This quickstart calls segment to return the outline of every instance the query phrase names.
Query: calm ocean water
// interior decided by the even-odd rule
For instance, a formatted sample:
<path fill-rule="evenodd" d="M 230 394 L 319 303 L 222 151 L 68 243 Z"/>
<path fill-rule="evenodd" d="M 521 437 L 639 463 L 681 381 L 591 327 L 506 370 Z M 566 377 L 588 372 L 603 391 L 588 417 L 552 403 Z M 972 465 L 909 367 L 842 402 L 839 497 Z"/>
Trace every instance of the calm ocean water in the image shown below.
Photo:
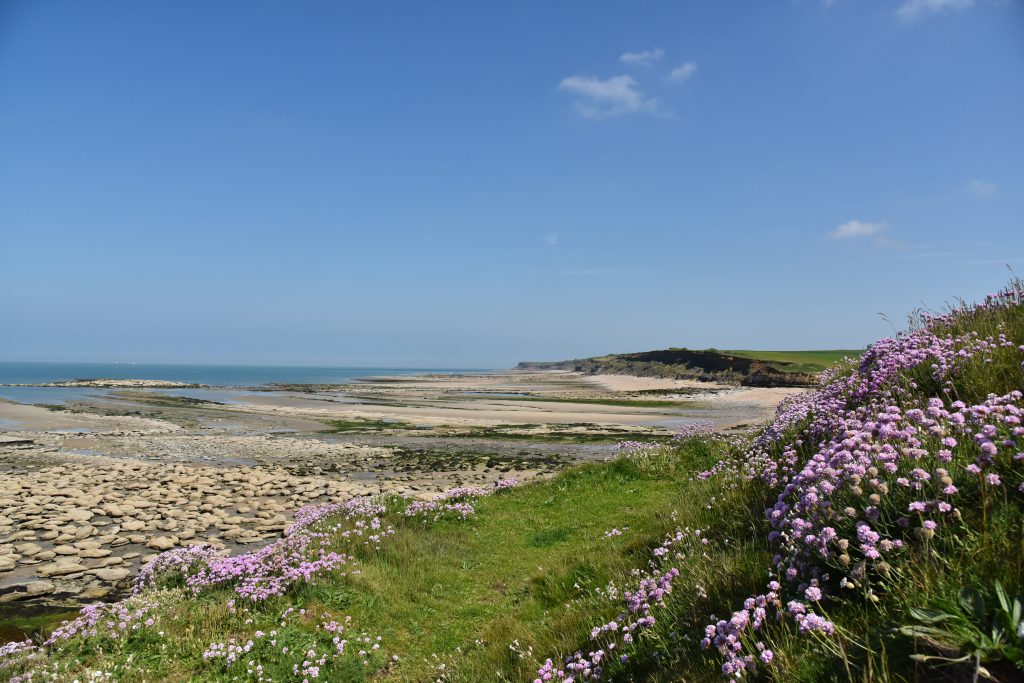
<path fill-rule="evenodd" d="M 441 372 L 449 373 L 472 372 L 477 370 L 464 368 L 383 368 L 307 366 L 205 365 L 166 364 L 76 363 L 8 362 L 0 361 L 0 384 L 32 384 L 81 379 L 109 378 L 116 379 L 158 379 L 230 388 L 261 386 L 280 383 L 344 383 L 362 378 L 386 375 L 411 375 Z M 59 403 L 89 397 L 102 396 L 109 392 L 102 389 L 80 388 L 10 387 L 0 386 L 0 397 L 23 403 Z M 175 394 L 199 397 L 207 393 L 220 395 L 209 400 L 229 400 L 233 392 L 210 390 L 172 390 Z"/>

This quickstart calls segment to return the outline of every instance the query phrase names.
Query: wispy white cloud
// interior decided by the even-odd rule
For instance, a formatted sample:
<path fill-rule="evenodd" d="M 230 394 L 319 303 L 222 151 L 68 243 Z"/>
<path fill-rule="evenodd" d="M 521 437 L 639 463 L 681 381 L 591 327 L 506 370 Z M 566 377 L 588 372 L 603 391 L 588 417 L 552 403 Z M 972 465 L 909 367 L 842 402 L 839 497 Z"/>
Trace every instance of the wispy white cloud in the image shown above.
<path fill-rule="evenodd" d="M 619 61 L 625 64 L 636 64 L 644 66 L 649 66 L 658 61 L 664 56 L 664 50 L 661 48 L 653 48 L 655 49 L 638 52 L 626 52 L 619 56 Z"/>
<path fill-rule="evenodd" d="M 971 194 L 979 198 L 991 198 L 998 192 L 998 186 L 994 183 L 975 179 L 967 183 L 966 190 Z"/>
<path fill-rule="evenodd" d="M 550 246 L 554 246 L 558 244 L 560 237 L 558 233 L 548 233 L 543 236 L 543 241 Z"/>
<path fill-rule="evenodd" d="M 911 21 L 946 12 L 969 9 L 975 5 L 975 0 L 904 0 L 896 11 L 897 16 L 904 20 Z"/>
<path fill-rule="evenodd" d="M 844 239 L 859 238 L 879 235 L 887 229 L 887 224 L 878 222 L 866 222 L 858 220 L 851 220 L 835 228 L 829 233 L 829 237 L 833 239 Z"/>
<path fill-rule="evenodd" d="M 645 113 L 666 115 L 658 98 L 648 97 L 640 90 L 637 83 L 631 76 L 625 75 L 612 76 L 606 79 L 596 77 L 575 75 L 563 79 L 557 89 L 579 96 L 575 103 L 578 114 L 588 118 L 601 119 L 636 113 Z"/>
<path fill-rule="evenodd" d="M 668 76 L 667 80 L 673 83 L 682 83 L 688 80 L 697 72 L 698 67 L 695 61 L 688 61 L 673 69 Z"/>

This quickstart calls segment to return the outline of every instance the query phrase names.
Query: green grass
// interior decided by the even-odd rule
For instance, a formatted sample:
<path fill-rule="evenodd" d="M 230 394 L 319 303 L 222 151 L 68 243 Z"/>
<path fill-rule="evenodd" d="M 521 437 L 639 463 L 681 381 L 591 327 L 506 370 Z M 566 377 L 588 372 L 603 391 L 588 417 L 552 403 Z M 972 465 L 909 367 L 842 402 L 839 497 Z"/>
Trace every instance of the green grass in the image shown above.
<path fill-rule="evenodd" d="M 384 636 L 404 656 L 401 671 L 393 680 L 429 680 L 432 654 L 451 659 L 460 647 L 464 652 L 452 668 L 464 674 L 459 680 L 474 680 L 474 671 L 491 671 L 505 659 L 511 639 L 528 645 L 532 628 L 564 614 L 563 606 L 580 592 L 575 586 L 597 587 L 630 566 L 642 564 L 641 558 L 600 551 L 602 534 L 614 526 L 629 525 L 645 537 L 659 535 L 665 527 L 657 512 L 667 516 L 678 499 L 678 478 L 655 480 L 627 465 L 586 467 L 564 474 L 552 482 L 482 501 L 474 520 L 444 524 L 424 532 L 416 528 L 402 530 L 378 559 L 366 565 L 351 605 L 374 604 L 372 616 L 391 631 Z"/>
<path fill-rule="evenodd" d="M 479 500 L 474 518 L 426 524 L 394 514 L 388 519 L 398 530 L 378 551 L 359 550 L 361 575 L 306 585 L 288 597 L 272 600 L 251 613 L 227 614 L 225 604 L 231 593 L 219 590 L 192 600 L 178 591 L 163 594 L 159 628 L 169 635 L 164 639 L 138 638 L 96 649 L 76 645 L 67 649 L 65 662 L 117 671 L 120 681 L 165 680 L 169 681 L 230 680 L 230 674 L 204 663 L 200 653 L 213 642 L 274 628 L 287 605 L 305 608 L 307 616 L 281 630 L 281 641 L 307 642 L 318 619 L 352 617 L 355 627 L 382 636 L 386 652 L 400 654 L 399 663 L 382 667 L 375 681 L 433 681 L 438 663 L 447 663 L 449 681 L 522 680 L 537 670 L 534 659 L 509 655 L 512 640 L 540 654 L 555 655 L 583 644 L 595 617 L 590 600 L 593 591 L 646 565 L 650 547 L 673 527 L 673 512 L 709 524 L 715 513 L 703 509 L 704 499 L 693 492 L 706 484 L 692 481 L 688 472 L 714 463 L 719 453 L 699 443 L 692 449 L 647 467 L 625 460 L 574 467 L 552 479 Z M 614 527 L 629 529 L 623 536 L 605 540 L 603 533 Z M 739 524 L 742 529 L 761 513 L 759 509 Z M 616 607 L 608 604 L 601 616 L 613 617 Z M 283 672 L 291 665 L 284 662 L 278 668 Z"/>
<path fill-rule="evenodd" d="M 297 585 L 286 595 L 232 615 L 227 607 L 230 591 L 212 591 L 193 598 L 176 589 L 158 593 L 157 625 L 119 640 L 103 637 L 75 640 L 50 656 L 58 675 L 40 680 L 71 680 L 97 668 L 126 683 L 242 680 L 242 668 L 226 670 L 203 660 L 201 652 L 213 642 L 234 638 L 243 643 L 257 629 L 278 631 L 276 649 L 255 650 L 274 680 L 291 680 L 294 653 L 325 646 L 315 627 L 329 618 L 352 617 L 350 630 L 382 637 L 385 655 L 399 655 L 394 663 L 379 655 L 366 666 L 354 661 L 332 664 L 321 680 L 470 683 L 532 681 L 540 664 L 589 647 L 590 628 L 619 617 L 623 602 L 600 593 L 612 582 L 619 591 L 632 588 L 664 534 L 678 528 L 706 530 L 707 545 L 693 544 L 671 560 L 681 572 L 652 629 L 639 640 L 627 666 L 608 661 L 609 680 L 655 683 L 722 680 L 720 656 L 697 645 L 713 615 L 725 619 L 779 574 L 774 571 L 764 512 L 780 494 L 761 481 L 719 475 L 703 481 L 692 476 L 725 457 L 742 457 L 742 446 L 728 447 L 723 439 L 694 439 L 668 444 L 645 456 L 573 467 L 550 479 L 479 499 L 473 517 L 426 522 L 401 516 L 398 501 L 384 521 L 397 529 L 377 550 L 352 545 L 330 524 L 352 527 L 345 519 L 328 520 L 317 529 L 328 535 L 330 548 L 356 554 L 360 572 Z M 1024 498 L 1016 490 L 1023 465 L 1009 464 L 1015 482 L 1002 491 L 964 481 L 956 500 L 960 514 L 944 519 L 937 535 L 906 533 L 906 549 L 869 568 L 849 570 L 858 586 L 840 589 L 834 576 L 824 599 L 813 607 L 837 626 L 834 637 L 798 636 L 792 622 L 770 619 L 757 636 L 776 654 L 773 665 L 752 679 L 804 683 L 823 681 L 906 683 L 973 680 L 971 663 L 934 666 L 919 656 L 961 657 L 990 629 L 997 581 L 1014 596 L 1024 591 Z M 949 389 L 953 397 L 974 401 L 1024 386 L 1021 356 L 1013 347 L 963 363 Z M 1024 338 L 1024 306 L 1012 310 L 982 312 L 950 323 L 949 333 L 1005 334 L 1019 344 Z M 900 400 L 916 401 L 940 391 L 925 365 L 901 376 Z M 920 609 L 944 611 L 948 634 L 941 639 L 908 631 Z M 807 459 L 818 447 L 804 436 L 807 421 L 793 426 L 773 448 L 792 447 Z M 906 515 L 908 492 L 879 489 L 879 516 Z M 988 607 L 979 619 L 968 619 L 957 597 L 965 587 L 985 596 Z M 1004 660 L 986 653 L 983 663 L 996 681 L 1021 681 L 1021 673 Z M 281 615 L 289 606 L 306 610 L 282 623 Z M 787 586 L 784 599 L 796 597 L 797 587 Z M 622 536 L 604 537 L 612 527 L 623 530 Z M 524 426 L 490 429 L 495 435 Z"/>
<path fill-rule="evenodd" d="M 766 539 L 763 512 L 776 495 L 758 482 L 735 482 L 721 477 L 699 482 L 690 475 L 719 460 L 723 446 L 694 439 L 662 450 L 645 461 L 620 460 L 574 467 L 553 478 L 480 500 L 474 518 L 426 524 L 391 514 L 398 531 L 379 551 L 357 550 L 361 575 L 318 581 L 248 612 L 229 614 L 224 605 L 233 594 L 220 590 L 192 599 L 178 592 L 163 593 L 158 626 L 168 637 L 133 636 L 127 641 L 72 645 L 57 660 L 57 664 L 113 671 L 119 681 L 229 681 L 238 669 L 224 671 L 202 661 L 201 652 L 213 642 L 235 637 L 242 643 L 257 629 L 279 629 L 279 641 L 293 649 L 310 647 L 319 622 L 351 616 L 354 628 L 382 637 L 386 654 L 399 654 L 397 664 L 378 658 L 371 667 L 337 667 L 328 680 L 373 681 L 434 681 L 444 664 L 444 682 L 529 681 L 546 657 L 557 659 L 586 646 L 590 628 L 617 617 L 621 604 L 596 595 L 611 581 L 628 588 L 631 570 L 644 568 L 653 546 L 676 526 L 707 529 L 711 543 L 677 562 L 681 576 L 651 635 L 632 653 L 633 661 L 612 680 L 647 681 L 721 681 L 718 657 L 695 646 L 712 614 L 728 616 L 747 597 L 763 590 L 772 551 Z M 969 534 L 937 554 L 915 551 L 889 583 L 881 607 L 859 601 L 826 607 L 829 618 L 851 636 L 849 653 L 838 652 L 834 644 L 794 636 L 791 628 L 772 624 L 762 635 L 778 657 L 768 679 L 778 681 L 856 680 L 929 681 L 924 669 L 916 675 L 908 643 L 893 638 L 892 630 L 909 608 L 945 600 L 967 582 L 989 583 L 997 577 L 1016 589 L 1024 561 L 1020 506 L 1002 506 L 989 516 L 987 534 Z M 264 651 L 262 660 L 276 680 L 288 680 L 292 657 Z M 307 614 L 280 627 L 278 617 L 288 607 L 303 608 Z M 979 529 L 978 512 L 968 512 L 964 525 Z M 614 527 L 625 532 L 608 540 L 603 533 Z M 338 549 L 347 548 L 335 534 Z"/>
<path fill-rule="evenodd" d="M 820 350 L 798 351 L 768 351 L 746 350 L 720 350 L 719 353 L 739 357 L 778 363 L 777 369 L 784 372 L 792 372 L 815 373 L 827 369 L 845 357 L 858 358 L 864 350 Z"/>

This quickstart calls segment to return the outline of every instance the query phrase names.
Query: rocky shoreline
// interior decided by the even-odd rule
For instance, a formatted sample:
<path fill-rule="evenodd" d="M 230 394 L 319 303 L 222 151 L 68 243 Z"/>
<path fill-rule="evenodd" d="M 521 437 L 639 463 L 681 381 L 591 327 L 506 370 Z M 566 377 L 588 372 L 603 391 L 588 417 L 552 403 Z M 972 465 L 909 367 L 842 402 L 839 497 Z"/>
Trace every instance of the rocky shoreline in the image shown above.
<path fill-rule="evenodd" d="M 56 382 L 38 383 L 14 383 L 0 384 L 0 386 L 16 387 L 87 388 L 114 388 L 137 389 L 153 388 L 168 389 L 199 388 L 207 388 L 209 385 L 163 380 L 137 379 L 101 379 L 79 379 Z"/>
<path fill-rule="evenodd" d="M 83 456 L 53 465 L 0 474 L 0 604 L 18 603 L 23 607 L 67 605 L 104 598 L 113 591 L 127 588 L 140 565 L 166 549 L 201 542 L 230 550 L 275 539 L 285 530 L 295 509 L 311 502 L 349 497 L 367 492 L 363 487 L 258 468 L 225 468 L 140 463 L 93 456 Z"/>
<path fill-rule="evenodd" d="M 43 407 L 0 401 L 0 622 L 39 612 L 71 609 L 91 601 L 113 599 L 130 589 L 141 566 L 162 551 L 202 542 L 238 554 L 280 538 L 302 506 L 380 493 L 424 497 L 458 486 L 484 485 L 511 476 L 523 481 L 548 475 L 575 461 L 608 458 L 617 439 L 668 438 L 672 429 L 656 422 L 690 416 L 708 418 L 708 408 L 683 399 L 718 400 L 718 417 L 726 427 L 767 414 L 782 395 L 772 394 L 753 404 L 733 389 L 666 380 L 607 378 L 601 383 L 566 373 L 507 373 L 380 378 L 346 386 L 296 387 L 257 394 L 236 405 L 129 390 L 58 406 Z M 180 388 L 182 384 L 160 380 L 97 380 L 51 383 L 53 387 L 82 386 L 131 389 Z M 655 408 L 632 400 L 648 397 L 656 391 Z"/>

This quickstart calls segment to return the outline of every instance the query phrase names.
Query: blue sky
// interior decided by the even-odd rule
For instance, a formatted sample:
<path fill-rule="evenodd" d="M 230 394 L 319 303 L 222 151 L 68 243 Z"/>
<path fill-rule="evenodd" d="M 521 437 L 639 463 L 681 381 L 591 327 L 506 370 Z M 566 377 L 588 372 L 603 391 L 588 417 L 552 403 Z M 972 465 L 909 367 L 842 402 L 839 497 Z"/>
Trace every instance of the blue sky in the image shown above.
<path fill-rule="evenodd" d="M 233 2 L 6 2 L 0 5 L 0 251 L 2 258 L 0 359 L 451 366 L 505 366 L 521 359 L 555 359 L 674 346 L 783 349 L 860 347 L 892 331 L 879 312 L 899 323 L 915 306 L 982 297 L 1008 280 L 1005 262 L 1024 272 L 1024 3 L 993 0 L 793 0 L 737 2 L 334 3 L 245 1 Z"/>

